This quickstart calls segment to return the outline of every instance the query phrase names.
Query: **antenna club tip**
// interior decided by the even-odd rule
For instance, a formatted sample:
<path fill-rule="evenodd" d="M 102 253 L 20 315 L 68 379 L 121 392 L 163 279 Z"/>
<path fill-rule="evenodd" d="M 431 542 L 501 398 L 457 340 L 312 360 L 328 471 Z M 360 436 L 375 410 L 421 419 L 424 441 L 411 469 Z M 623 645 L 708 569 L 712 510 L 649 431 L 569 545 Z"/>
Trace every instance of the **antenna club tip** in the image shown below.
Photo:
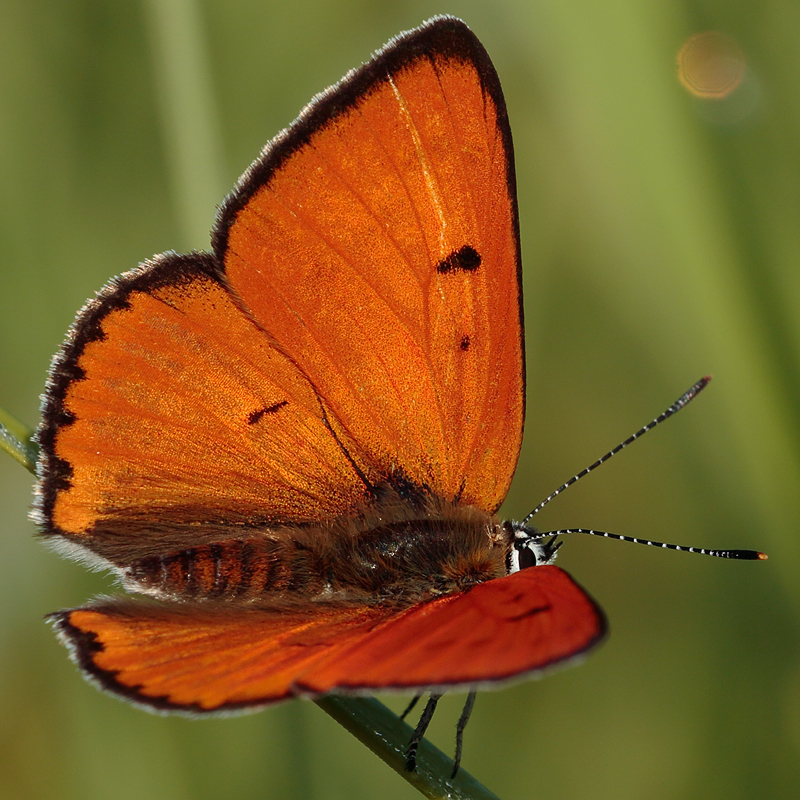
<path fill-rule="evenodd" d="M 767 554 L 762 552 L 758 552 L 757 555 L 757 559 L 760 560 L 768 560 L 768 556 Z"/>
<path fill-rule="evenodd" d="M 710 374 L 707 374 L 701 378 L 701 383 L 705 384 L 709 383 L 712 379 L 714 377 Z"/>

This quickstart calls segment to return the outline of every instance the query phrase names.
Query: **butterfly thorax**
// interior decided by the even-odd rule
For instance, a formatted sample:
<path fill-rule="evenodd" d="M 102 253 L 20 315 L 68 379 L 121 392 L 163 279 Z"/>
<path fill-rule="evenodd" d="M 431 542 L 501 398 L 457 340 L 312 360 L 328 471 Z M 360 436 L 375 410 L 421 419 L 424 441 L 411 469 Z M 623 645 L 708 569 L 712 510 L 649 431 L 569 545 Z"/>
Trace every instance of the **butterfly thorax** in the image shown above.
<path fill-rule="evenodd" d="M 273 526 L 179 550 L 139 559 L 124 570 L 126 588 L 165 599 L 208 600 L 221 599 L 249 604 L 304 601 L 411 604 L 437 596 L 459 592 L 477 584 L 507 574 L 513 536 L 509 527 L 481 510 L 434 498 L 412 504 L 394 497 L 371 505 L 360 514 L 310 526 Z"/>

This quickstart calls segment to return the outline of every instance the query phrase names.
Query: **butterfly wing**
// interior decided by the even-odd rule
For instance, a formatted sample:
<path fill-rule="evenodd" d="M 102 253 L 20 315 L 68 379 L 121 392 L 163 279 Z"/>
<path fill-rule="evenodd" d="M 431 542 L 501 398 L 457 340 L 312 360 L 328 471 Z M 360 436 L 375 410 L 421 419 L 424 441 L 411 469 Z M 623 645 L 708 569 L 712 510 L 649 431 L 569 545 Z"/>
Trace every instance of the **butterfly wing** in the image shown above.
<path fill-rule="evenodd" d="M 362 498 L 365 488 L 328 429 L 318 400 L 310 384 L 232 301 L 229 293 L 211 273 L 212 257 L 166 255 L 115 281 L 83 310 L 64 352 L 52 370 L 39 440 L 42 447 L 38 509 L 48 533 L 68 545 L 83 545 L 101 557 L 120 565 L 156 552 L 167 552 L 221 536 L 220 527 L 318 519 L 344 513 Z"/>
<path fill-rule="evenodd" d="M 380 690 L 494 686 L 508 679 L 532 675 L 576 657 L 598 642 L 606 629 L 602 612 L 565 572 L 552 565 L 528 569 L 479 585 L 466 592 L 436 599 L 398 612 L 369 606 L 320 607 L 314 610 L 222 609 L 218 607 L 159 606 L 129 599 L 95 601 L 90 607 L 53 614 L 58 630 L 85 673 L 104 688 L 148 708 L 201 713 L 255 707 L 299 695 L 314 697 L 330 692 L 372 693 Z"/>
<path fill-rule="evenodd" d="M 394 474 L 439 495 L 495 511 L 507 493 L 521 443 L 524 408 L 523 348 L 518 227 L 511 136 L 500 83 L 484 48 L 462 22 L 441 17 L 392 41 L 371 62 L 316 98 L 287 132 L 277 138 L 245 175 L 222 209 L 213 247 L 231 287 L 256 320 L 289 354 L 319 392 L 337 436 L 371 483 Z"/>
<path fill-rule="evenodd" d="M 370 62 L 316 99 L 248 171 L 223 208 L 214 235 L 215 256 L 166 254 L 115 281 L 84 309 L 53 366 L 39 436 L 42 452 L 36 516 L 53 542 L 119 563 L 224 537 L 226 526 L 312 521 L 353 513 L 370 489 L 382 483 L 413 485 L 493 511 L 501 503 L 514 471 L 522 434 L 524 388 L 517 218 L 510 132 L 499 82 L 484 49 L 462 22 L 442 17 L 393 41 Z"/>

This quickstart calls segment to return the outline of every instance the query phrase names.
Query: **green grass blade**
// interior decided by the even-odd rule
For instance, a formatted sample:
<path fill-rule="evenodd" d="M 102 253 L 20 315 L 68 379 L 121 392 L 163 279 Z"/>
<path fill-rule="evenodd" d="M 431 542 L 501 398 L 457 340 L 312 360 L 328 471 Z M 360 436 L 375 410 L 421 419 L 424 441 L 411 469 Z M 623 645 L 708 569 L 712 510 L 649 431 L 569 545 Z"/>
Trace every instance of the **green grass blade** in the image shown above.
<path fill-rule="evenodd" d="M 0 448 L 9 454 L 30 472 L 35 474 L 38 455 L 38 446 L 33 440 L 34 431 L 0 407 Z"/>
<path fill-rule="evenodd" d="M 413 729 L 379 701 L 368 697 L 344 697 L 332 695 L 315 701 L 317 705 L 343 726 L 421 793 L 432 800 L 443 798 L 450 800 L 497 800 L 496 796 L 462 768 L 454 779 L 450 778 L 454 764 L 451 759 L 424 738 L 420 744 L 417 756 L 417 769 L 413 772 L 406 771 L 405 749 L 413 733 Z"/>

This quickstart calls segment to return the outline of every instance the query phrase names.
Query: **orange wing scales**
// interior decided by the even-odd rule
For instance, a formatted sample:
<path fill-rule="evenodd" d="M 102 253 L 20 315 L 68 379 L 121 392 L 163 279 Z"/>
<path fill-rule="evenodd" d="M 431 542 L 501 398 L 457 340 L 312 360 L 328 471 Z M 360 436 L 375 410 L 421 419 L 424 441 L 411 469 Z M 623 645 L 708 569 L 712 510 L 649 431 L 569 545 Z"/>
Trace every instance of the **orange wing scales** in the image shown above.
<path fill-rule="evenodd" d="M 188 280 L 175 281 L 174 272 L 194 269 L 191 257 L 166 256 L 110 286 L 111 297 L 124 296 L 124 303 L 90 305 L 82 318 L 96 314 L 95 334 L 89 341 L 76 337 L 71 358 L 81 377 L 64 385 L 59 405 L 69 416 L 69 422 L 59 427 L 54 438 L 52 461 L 69 465 L 67 488 L 40 500 L 58 533 L 85 538 L 96 551 L 98 529 L 113 529 L 145 519 L 190 525 L 207 522 L 246 524 L 275 520 L 313 520 L 338 515 L 356 507 L 366 490 L 323 422 L 315 392 L 291 364 L 233 303 L 227 291 L 211 277 L 195 271 Z M 150 548 L 159 547 L 159 525 L 131 527 L 140 540 L 151 536 Z M 173 279 L 165 284 L 156 279 L 164 272 Z"/>
<path fill-rule="evenodd" d="M 494 512 L 507 491 L 519 451 L 523 416 L 522 349 L 517 228 L 510 135 L 495 74 L 483 74 L 477 62 L 434 41 L 411 57 L 380 58 L 367 68 L 372 79 L 368 89 L 349 98 L 347 82 L 322 98 L 300 118 L 309 128 L 294 147 L 269 149 L 222 211 L 225 235 L 217 249 L 228 280 L 262 326 L 289 351 L 331 410 L 331 421 L 364 473 L 376 481 L 400 465 L 408 480 Z M 324 113 L 330 98 L 337 100 L 333 118 Z M 467 355 L 460 345 L 466 335 L 472 344 Z M 326 121 L 316 128 L 315 113 Z"/>
<path fill-rule="evenodd" d="M 208 712 L 263 705 L 298 695 L 315 696 L 334 691 L 371 693 L 382 690 L 493 686 L 513 678 L 536 674 L 577 656 L 601 640 L 606 625 L 601 611 L 562 569 L 547 566 L 532 568 L 479 585 L 468 591 L 395 612 L 381 607 L 320 605 L 312 610 L 232 610 L 177 606 L 171 609 L 127 601 L 98 601 L 89 608 L 55 614 L 56 624 L 79 664 L 104 688 L 150 707 L 189 712 Z"/>

